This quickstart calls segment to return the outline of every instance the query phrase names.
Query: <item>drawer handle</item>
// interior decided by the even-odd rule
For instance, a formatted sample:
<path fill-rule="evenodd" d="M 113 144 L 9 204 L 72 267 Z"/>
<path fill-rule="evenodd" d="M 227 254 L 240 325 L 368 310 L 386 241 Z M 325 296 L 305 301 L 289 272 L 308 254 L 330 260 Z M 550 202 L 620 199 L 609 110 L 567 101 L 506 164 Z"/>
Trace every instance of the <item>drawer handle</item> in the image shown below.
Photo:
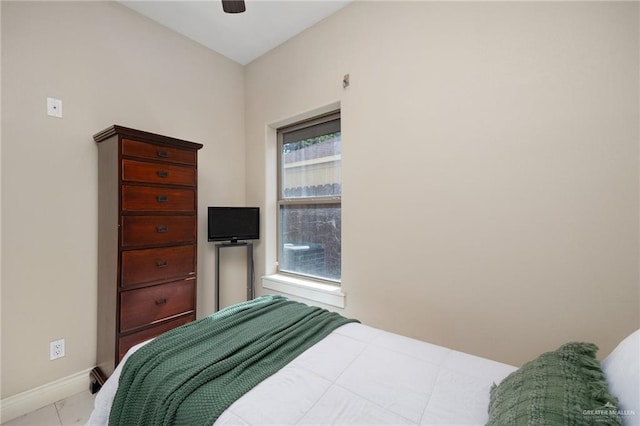
<path fill-rule="evenodd" d="M 168 227 L 165 225 L 160 225 L 156 227 L 157 234 L 158 233 L 167 233 L 168 231 Z"/>
<path fill-rule="evenodd" d="M 160 170 L 156 173 L 158 177 L 163 178 L 167 178 L 169 176 L 169 172 L 164 170 Z"/>
<path fill-rule="evenodd" d="M 168 262 L 165 260 L 157 260 L 156 262 L 156 266 L 159 268 L 167 267 L 168 266 Z"/>
<path fill-rule="evenodd" d="M 164 195 L 158 195 L 156 198 L 158 203 L 164 203 L 168 201 L 168 196 Z"/>
<path fill-rule="evenodd" d="M 169 157 L 169 153 L 166 151 L 161 150 L 157 151 L 157 156 L 163 158 L 167 158 Z"/>
<path fill-rule="evenodd" d="M 166 298 L 160 298 L 155 301 L 155 304 L 159 306 L 160 305 L 166 304 L 167 300 Z"/>

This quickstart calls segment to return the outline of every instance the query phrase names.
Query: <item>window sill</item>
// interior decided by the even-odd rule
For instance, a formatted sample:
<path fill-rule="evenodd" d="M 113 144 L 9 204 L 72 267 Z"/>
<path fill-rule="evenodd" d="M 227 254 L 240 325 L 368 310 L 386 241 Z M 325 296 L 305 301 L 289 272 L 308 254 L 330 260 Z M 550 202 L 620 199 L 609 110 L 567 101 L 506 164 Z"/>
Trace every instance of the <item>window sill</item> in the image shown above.
<path fill-rule="evenodd" d="M 341 291 L 340 287 L 304 279 L 278 274 L 273 274 L 262 277 L 262 284 L 263 288 L 307 299 L 324 304 L 341 308 L 345 308 L 345 294 Z"/>

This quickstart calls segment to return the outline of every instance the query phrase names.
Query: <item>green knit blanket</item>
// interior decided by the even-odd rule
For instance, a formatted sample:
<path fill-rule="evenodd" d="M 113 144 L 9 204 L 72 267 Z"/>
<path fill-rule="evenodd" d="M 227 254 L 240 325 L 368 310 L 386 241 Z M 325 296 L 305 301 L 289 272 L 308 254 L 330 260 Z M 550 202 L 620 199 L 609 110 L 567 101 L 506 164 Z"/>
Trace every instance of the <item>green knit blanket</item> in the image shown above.
<path fill-rule="evenodd" d="M 222 412 L 241 396 L 259 383 L 279 370 L 301 353 L 326 336 L 337 327 L 354 321 L 323 309 L 290 301 L 280 296 L 265 296 L 246 303 L 232 306 L 211 316 L 170 331 L 150 342 L 131 355 L 124 366 L 109 418 L 109 425 L 212 425 Z"/>

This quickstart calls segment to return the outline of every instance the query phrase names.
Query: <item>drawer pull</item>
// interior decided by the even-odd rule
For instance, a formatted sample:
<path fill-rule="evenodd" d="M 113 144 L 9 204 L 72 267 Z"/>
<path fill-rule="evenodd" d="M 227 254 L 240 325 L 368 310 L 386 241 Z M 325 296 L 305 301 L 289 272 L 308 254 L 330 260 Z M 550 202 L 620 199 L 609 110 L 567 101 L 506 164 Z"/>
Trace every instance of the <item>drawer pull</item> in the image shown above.
<path fill-rule="evenodd" d="M 156 266 L 159 268 L 167 267 L 168 266 L 168 262 L 165 260 L 157 260 L 156 262 Z"/>
<path fill-rule="evenodd" d="M 169 176 L 169 172 L 164 170 L 158 170 L 156 174 L 157 174 L 158 177 L 163 178 L 167 178 Z"/>
<path fill-rule="evenodd" d="M 157 151 L 157 156 L 163 158 L 167 158 L 169 157 L 169 153 L 166 151 L 161 150 Z"/>
<path fill-rule="evenodd" d="M 167 233 L 168 231 L 168 227 L 165 225 L 160 225 L 156 227 L 157 234 L 158 233 Z"/>
<path fill-rule="evenodd" d="M 155 304 L 159 306 L 160 305 L 166 304 L 167 300 L 166 298 L 160 298 L 155 301 Z"/>
<path fill-rule="evenodd" d="M 168 196 L 164 195 L 158 195 L 156 198 L 157 202 L 162 203 L 164 203 L 168 201 Z"/>

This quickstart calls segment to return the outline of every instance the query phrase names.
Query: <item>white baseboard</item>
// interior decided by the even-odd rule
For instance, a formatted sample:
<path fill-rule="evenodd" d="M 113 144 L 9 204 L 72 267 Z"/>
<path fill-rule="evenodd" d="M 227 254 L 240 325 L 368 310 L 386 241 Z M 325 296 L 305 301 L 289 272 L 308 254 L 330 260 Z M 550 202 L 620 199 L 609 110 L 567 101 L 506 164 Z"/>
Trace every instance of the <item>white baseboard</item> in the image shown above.
<path fill-rule="evenodd" d="M 91 368 L 32 389 L 1 400 L 0 403 L 0 422 L 4 423 L 13 419 L 89 389 L 90 381 L 90 375 Z"/>

